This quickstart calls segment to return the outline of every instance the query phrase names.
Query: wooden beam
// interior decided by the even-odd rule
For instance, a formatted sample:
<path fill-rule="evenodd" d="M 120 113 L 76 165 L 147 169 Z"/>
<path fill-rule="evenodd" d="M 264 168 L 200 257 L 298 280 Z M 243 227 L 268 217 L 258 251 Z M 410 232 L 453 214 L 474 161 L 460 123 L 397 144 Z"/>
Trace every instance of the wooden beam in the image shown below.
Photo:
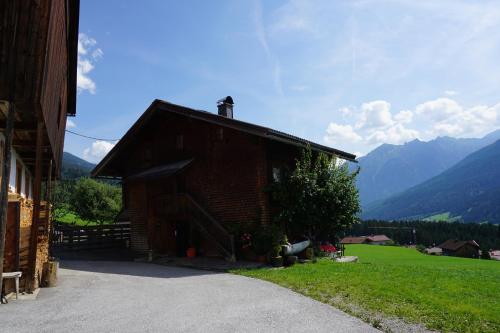
<path fill-rule="evenodd" d="M 2 170 L 3 168 L 0 195 L 0 292 L 2 291 L 3 281 L 2 275 L 3 273 L 3 268 L 5 249 L 5 242 L 7 218 L 8 198 L 9 183 L 11 167 L 11 149 L 15 112 L 15 104 L 9 104 L 7 118 L 7 126 L 4 132 L 5 142 Z M 3 294 L 0 298 L 0 302 L 3 302 Z"/>
<path fill-rule="evenodd" d="M 39 119 L 37 129 L 36 151 L 35 172 L 35 177 L 33 187 L 33 213 L 31 231 L 28 264 L 27 289 L 32 292 L 35 288 L 36 263 L 38 240 L 38 228 L 40 217 L 41 186 L 42 178 L 42 166 L 43 162 L 42 159 L 43 131 L 44 129 L 43 118 L 41 114 L 39 114 Z"/>

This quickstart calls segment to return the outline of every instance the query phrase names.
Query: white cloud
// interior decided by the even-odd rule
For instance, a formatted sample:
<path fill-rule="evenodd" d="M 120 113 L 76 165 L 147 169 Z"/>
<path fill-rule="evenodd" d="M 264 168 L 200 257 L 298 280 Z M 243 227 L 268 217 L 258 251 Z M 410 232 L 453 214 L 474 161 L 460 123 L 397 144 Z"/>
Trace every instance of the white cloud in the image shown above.
<path fill-rule="evenodd" d="M 444 91 L 444 94 L 448 96 L 454 96 L 458 94 L 458 92 L 453 90 L 448 90 Z"/>
<path fill-rule="evenodd" d="M 301 92 L 306 91 L 308 88 L 308 86 L 304 85 L 293 85 L 289 87 L 289 89 L 294 91 Z"/>
<path fill-rule="evenodd" d="M 324 139 L 325 142 L 329 144 L 337 144 L 341 143 L 358 142 L 362 140 L 362 137 L 355 132 L 351 125 L 343 125 L 337 124 L 332 122 L 328 125 Z"/>
<path fill-rule="evenodd" d="M 272 77 L 276 91 L 280 96 L 284 96 L 281 75 L 281 68 L 279 60 L 276 56 L 272 51 L 269 45 L 266 31 L 265 26 L 263 20 L 263 15 L 261 3 L 257 1 L 254 7 L 253 17 L 255 29 L 256 36 L 258 41 L 262 48 L 268 60 L 268 62 L 271 68 Z"/>
<path fill-rule="evenodd" d="M 95 68 L 95 64 L 103 55 L 103 51 L 99 48 L 96 47 L 97 41 L 83 33 L 80 32 L 78 42 L 78 53 L 77 76 L 77 88 L 79 93 L 85 91 L 87 91 L 92 94 L 95 94 L 96 90 L 96 85 L 94 81 L 90 78 L 90 72 Z"/>
<path fill-rule="evenodd" d="M 462 112 L 462 107 L 455 101 L 449 98 L 438 98 L 438 99 L 430 101 L 425 102 L 416 106 L 416 114 L 424 114 L 437 121 L 443 120 L 449 117 L 454 114 L 458 114 Z"/>
<path fill-rule="evenodd" d="M 76 127 L 76 123 L 70 119 L 68 118 L 66 122 L 66 128 L 74 128 Z"/>
<path fill-rule="evenodd" d="M 413 112 L 409 110 L 403 110 L 394 115 L 394 120 L 399 123 L 406 124 L 411 123 L 413 119 Z"/>
<path fill-rule="evenodd" d="M 381 100 L 369 102 L 367 103 L 363 103 L 361 107 L 362 113 L 360 121 L 356 124 L 356 128 L 375 129 L 386 127 L 392 125 L 393 121 L 392 116 L 390 110 L 391 106 L 388 102 Z"/>
<path fill-rule="evenodd" d="M 83 152 L 83 158 L 92 162 L 97 162 L 101 160 L 114 146 L 115 144 L 110 142 L 98 140 L 92 143 L 91 147 L 85 148 Z"/>
<path fill-rule="evenodd" d="M 402 144 L 406 142 L 411 141 L 419 137 L 419 133 L 417 130 L 409 129 L 405 127 L 401 124 L 397 124 L 385 130 L 379 130 L 367 136 L 365 140 L 369 144 L 374 145 L 378 145 L 383 143 L 396 144 Z"/>
<path fill-rule="evenodd" d="M 350 106 L 341 108 L 340 111 L 346 124 L 329 123 L 324 138 L 326 144 L 335 145 L 342 149 L 366 151 L 384 143 L 395 144 L 402 144 L 415 139 L 432 140 L 439 136 L 466 137 L 481 137 L 500 127 L 500 103 L 491 106 L 485 105 L 477 105 L 470 107 L 465 107 L 455 100 L 448 98 L 440 98 L 433 100 L 427 101 L 415 106 L 414 110 L 401 110 L 393 115 L 390 103 L 380 100 L 364 103 L 358 108 Z"/>

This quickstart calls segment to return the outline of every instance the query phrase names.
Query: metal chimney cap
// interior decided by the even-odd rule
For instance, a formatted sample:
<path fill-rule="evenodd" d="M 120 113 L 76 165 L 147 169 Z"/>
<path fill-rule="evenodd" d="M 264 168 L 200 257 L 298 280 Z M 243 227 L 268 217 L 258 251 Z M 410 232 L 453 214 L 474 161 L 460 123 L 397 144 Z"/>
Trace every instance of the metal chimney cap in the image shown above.
<path fill-rule="evenodd" d="M 219 105 L 223 104 L 227 104 L 234 105 L 234 102 L 231 96 L 227 96 L 227 97 L 221 99 L 217 101 L 218 106 Z"/>

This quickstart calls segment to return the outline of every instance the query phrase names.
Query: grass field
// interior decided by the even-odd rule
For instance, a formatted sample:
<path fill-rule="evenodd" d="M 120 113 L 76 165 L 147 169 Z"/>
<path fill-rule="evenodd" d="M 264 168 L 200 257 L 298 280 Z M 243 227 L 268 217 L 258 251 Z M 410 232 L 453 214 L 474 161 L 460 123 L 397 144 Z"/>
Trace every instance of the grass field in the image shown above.
<path fill-rule="evenodd" d="M 325 259 L 320 260 L 316 263 L 297 265 L 284 269 L 265 269 L 236 271 L 235 273 L 270 281 L 292 289 L 298 292 L 356 314 L 353 308 L 360 308 L 366 313 L 381 314 L 387 317 L 399 317 L 410 323 L 422 323 L 428 328 L 442 331 L 469 332 L 500 332 L 500 262 L 474 259 L 429 256 L 420 253 L 413 249 L 397 247 L 361 245 L 349 245 L 345 254 L 359 256 L 359 263 L 338 263 Z"/>
<path fill-rule="evenodd" d="M 94 221 L 82 219 L 81 217 L 76 214 L 72 212 L 64 211 L 60 211 L 62 212 L 56 212 L 56 216 L 55 219 L 57 222 L 74 225 L 83 226 L 90 226 L 99 225 L 99 223 Z"/>

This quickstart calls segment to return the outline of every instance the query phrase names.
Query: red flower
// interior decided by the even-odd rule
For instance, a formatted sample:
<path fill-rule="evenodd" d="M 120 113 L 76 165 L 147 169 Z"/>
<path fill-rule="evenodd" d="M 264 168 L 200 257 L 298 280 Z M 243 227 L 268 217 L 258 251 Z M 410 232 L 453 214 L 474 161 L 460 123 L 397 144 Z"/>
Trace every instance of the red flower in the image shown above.
<path fill-rule="evenodd" d="M 321 251 L 326 252 L 335 252 L 337 251 L 335 246 L 331 245 L 321 245 L 320 248 Z"/>

